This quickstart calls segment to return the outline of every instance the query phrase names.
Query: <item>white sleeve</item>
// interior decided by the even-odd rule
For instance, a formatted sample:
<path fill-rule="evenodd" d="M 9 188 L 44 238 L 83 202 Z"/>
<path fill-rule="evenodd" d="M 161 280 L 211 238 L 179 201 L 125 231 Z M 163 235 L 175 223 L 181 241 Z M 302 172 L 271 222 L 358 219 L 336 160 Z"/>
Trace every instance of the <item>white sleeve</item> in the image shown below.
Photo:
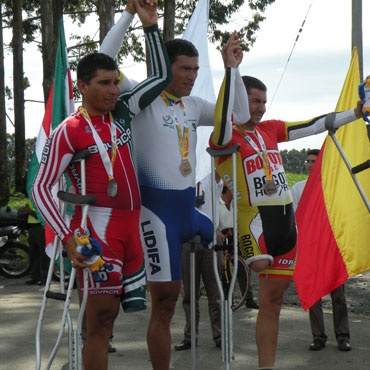
<path fill-rule="evenodd" d="M 287 123 L 288 127 L 288 141 L 293 140 L 304 137 L 325 132 L 326 128 L 325 126 L 325 122 L 327 114 L 321 116 L 313 118 L 314 119 L 299 122 L 297 123 Z M 355 114 L 353 109 L 345 111 L 336 113 L 335 115 L 335 119 L 332 126 L 336 129 L 342 126 L 358 119 Z"/>
<path fill-rule="evenodd" d="M 108 55 L 115 60 L 121 47 L 126 33 L 128 28 L 133 20 L 134 16 L 126 11 L 123 11 L 120 18 L 113 26 L 109 31 L 105 37 L 100 47 L 99 52 Z"/>
<path fill-rule="evenodd" d="M 297 208 L 297 207 L 305 186 L 306 182 L 306 180 L 304 180 L 294 184 L 291 189 L 291 191 L 293 202 L 293 206 L 295 212 Z"/>
<path fill-rule="evenodd" d="M 250 117 L 249 104 L 247 92 L 241 76 L 238 67 L 235 73 L 235 91 L 233 109 L 233 123 L 238 124 L 243 124 L 249 121 Z"/>
<path fill-rule="evenodd" d="M 135 16 L 126 11 L 123 11 L 120 18 L 113 26 L 109 31 L 105 37 L 100 47 L 99 52 L 107 55 L 114 59 L 116 58 L 121 47 L 128 28 Z M 120 91 L 121 93 L 129 90 L 135 87 L 139 83 L 135 81 L 130 79 L 121 71 L 120 81 Z"/>

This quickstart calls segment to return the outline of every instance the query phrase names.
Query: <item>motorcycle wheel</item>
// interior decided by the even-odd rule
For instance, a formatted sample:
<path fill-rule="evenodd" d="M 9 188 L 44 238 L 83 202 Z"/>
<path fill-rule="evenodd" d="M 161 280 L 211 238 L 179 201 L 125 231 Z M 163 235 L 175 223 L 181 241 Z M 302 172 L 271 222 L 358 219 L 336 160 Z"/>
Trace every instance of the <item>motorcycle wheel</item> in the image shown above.
<path fill-rule="evenodd" d="M 5 276 L 9 278 L 19 278 L 27 274 L 30 268 L 30 256 L 29 247 L 21 243 L 15 242 L 8 242 L 4 247 L 0 248 L 0 259 L 8 259 L 10 263 L 0 263 L 0 273 Z"/>

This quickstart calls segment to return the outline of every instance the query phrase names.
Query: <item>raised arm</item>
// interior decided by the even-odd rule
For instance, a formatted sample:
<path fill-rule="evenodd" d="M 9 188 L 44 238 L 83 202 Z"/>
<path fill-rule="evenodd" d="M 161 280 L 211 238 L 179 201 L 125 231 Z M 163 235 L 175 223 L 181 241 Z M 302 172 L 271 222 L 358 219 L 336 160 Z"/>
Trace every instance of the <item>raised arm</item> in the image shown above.
<path fill-rule="evenodd" d="M 230 67 L 236 68 L 235 85 L 234 103 L 232 107 L 233 115 L 233 123 L 238 124 L 243 124 L 248 121 L 249 121 L 250 117 L 248 97 L 245 90 L 246 90 L 238 68 L 241 63 L 243 59 L 243 54 L 241 46 L 240 47 L 241 42 L 236 31 L 231 34 L 229 41 L 222 50 L 222 55 L 224 63 L 225 68 Z M 230 51 L 230 55 L 228 57 L 228 50 Z"/>
<path fill-rule="evenodd" d="M 165 89 L 172 79 L 172 74 L 171 67 L 163 40 L 158 29 L 157 24 L 148 27 L 144 27 L 145 36 L 148 43 L 152 72 L 149 77 L 134 88 L 121 96 L 121 99 L 127 101 L 130 107 L 131 112 L 136 114 L 147 106 Z"/>
<path fill-rule="evenodd" d="M 216 104 L 214 116 L 214 129 L 212 137 L 212 143 L 216 146 L 220 147 L 225 146 L 231 141 L 232 135 L 232 114 L 241 120 L 240 124 L 248 121 L 250 116 L 249 111 L 248 98 L 241 77 L 237 68 L 241 61 L 243 56 L 239 41 L 235 32 L 234 32 L 225 46 L 222 51 L 225 68 L 225 74 L 223 82 L 220 89 Z M 235 101 L 237 98 L 239 106 L 239 111 L 235 113 Z M 239 89 L 235 89 L 237 85 Z"/>
<path fill-rule="evenodd" d="M 100 47 L 99 52 L 108 55 L 114 59 L 116 58 L 121 47 L 126 33 L 134 17 L 135 11 L 130 8 L 128 3 L 126 8 L 122 13 L 120 19 L 113 26 L 109 31 L 105 37 Z"/>

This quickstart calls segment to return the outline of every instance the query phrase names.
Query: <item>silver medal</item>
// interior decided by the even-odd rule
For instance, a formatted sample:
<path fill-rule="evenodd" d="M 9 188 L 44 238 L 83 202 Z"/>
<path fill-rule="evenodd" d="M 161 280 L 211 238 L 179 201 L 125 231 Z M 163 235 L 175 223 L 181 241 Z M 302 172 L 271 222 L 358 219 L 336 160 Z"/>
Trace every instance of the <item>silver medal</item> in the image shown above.
<path fill-rule="evenodd" d="M 116 197 L 118 189 L 118 185 L 116 181 L 113 179 L 109 181 L 108 186 L 108 190 L 107 192 L 110 197 Z"/>

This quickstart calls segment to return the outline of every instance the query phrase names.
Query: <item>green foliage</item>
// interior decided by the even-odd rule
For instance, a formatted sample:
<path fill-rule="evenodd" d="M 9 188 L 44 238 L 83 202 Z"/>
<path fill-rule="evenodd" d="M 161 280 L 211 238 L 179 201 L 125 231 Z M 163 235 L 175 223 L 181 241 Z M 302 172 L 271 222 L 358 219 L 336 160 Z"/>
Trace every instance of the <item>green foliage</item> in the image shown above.
<path fill-rule="evenodd" d="M 289 151 L 285 150 L 280 151 L 284 166 L 286 172 L 289 172 L 297 174 L 307 173 L 306 170 L 305 164 L 304 164 L 306 159 L 308 150 L 311 150 L 309 149 L 303 149 L 299 151 L 295 149 L 293 149 L 288 152 Z"/>
<path fill-rule="evenodd" d="M 297 174 L 288 172 L 286 173 L 289 187 L 290 188 L 297 182 L 302 181 L 306 179 L 307 179 L 308 175 L 306 174 Z"/>
<path fill-rule="evenodd" d="M 8 204 L 11 208 L 18 209 L 21 207 L 26 205 L 27 203 L 27 198 L 24 193 L 15 192 L 15 190 L 13 187 L 11 190 L 10 199 Z"/>

